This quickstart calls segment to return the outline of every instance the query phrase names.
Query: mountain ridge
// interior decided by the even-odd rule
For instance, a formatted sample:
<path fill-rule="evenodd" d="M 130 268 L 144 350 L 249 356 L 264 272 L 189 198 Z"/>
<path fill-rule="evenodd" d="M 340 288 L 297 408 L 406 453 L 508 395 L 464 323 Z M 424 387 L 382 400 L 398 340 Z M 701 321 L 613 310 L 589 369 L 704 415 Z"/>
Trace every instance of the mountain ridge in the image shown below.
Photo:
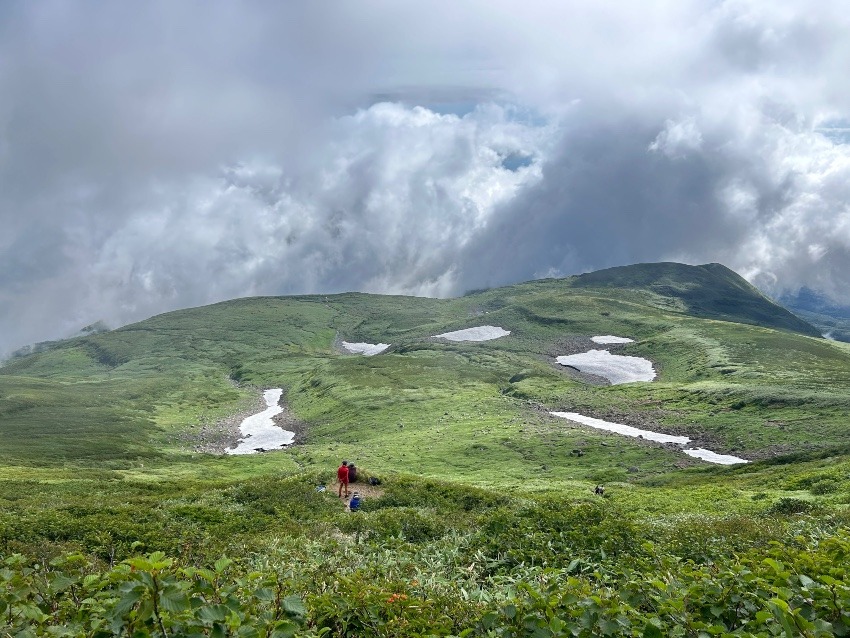
<path fill-rule="evenodd" d="M 769 327 L 791 330 L 812 336 L 821 337 L 821 332 L 815 327 L 764 295 L 742 277 L 724 265 L 716 263 L 693 266 L 671 262 L 656 263 L 614 267 L 576 276 L 572 284 L 576 287 L 603 287 L 644 288 L 662 295 L 683 300 L 688 313 L 699 317 L 722 320 L 729 320 Z"/>
<path fill-rule="evenodd" d="M 659 262 L 615 267 L 562 278 L 533 280 L 491 289 L 471 291 L 459 297 L 447 299 L 354 292 L 327 294 L 245 297 L 222 301 L 211 304 L 168 311 L 109 331 L 120 334 L 158 324 L 168 319 L 207 312 L 216 313 L 221 309 L 236 308 L 265 300 L 282 300 L 320 305 L 350 300 L 357 305 L 368 299 L 405 300 L 412 304 L 428 306 L 471 299 L 483 295 L 490 297 L 513 291 L 530 290 L 550 282 L 555 285 L 578 289 L 619 289 L 626 292 L 644 292 L 659 301 L 658 306 L 668 312 L 679 312 L 702 318 L 729 321 L 791 331 L 815 337 L 822 337 L 821 331 L 779 304 L 770 300 L 733 270 L 716 263 L 694 266 L 670 262 Z M 33 354 L 63 347 L 67 343 L 108 332 L 99 328 L 68 339 L 43 342 L 18 349 L 5 361 L 0 361 L 1 366 Z"/>

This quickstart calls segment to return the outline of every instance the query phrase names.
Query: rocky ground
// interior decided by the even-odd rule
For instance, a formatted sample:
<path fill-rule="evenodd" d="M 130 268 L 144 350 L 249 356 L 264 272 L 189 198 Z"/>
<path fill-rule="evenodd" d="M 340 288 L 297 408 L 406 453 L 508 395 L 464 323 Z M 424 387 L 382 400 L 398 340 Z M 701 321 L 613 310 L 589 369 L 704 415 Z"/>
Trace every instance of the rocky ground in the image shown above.
<path fill-rule="evenodd" d="M 281 398 L 279 404 L 284 410 L 273 418 L 274 424 L 283 429 L 294 433 L 294 437 L 293 444 L 303 443 L 306 435 L 306 424 L 295 417 L 289 408 L 286 402 L 286 392 L 284 389 L 284 393 Z"/>

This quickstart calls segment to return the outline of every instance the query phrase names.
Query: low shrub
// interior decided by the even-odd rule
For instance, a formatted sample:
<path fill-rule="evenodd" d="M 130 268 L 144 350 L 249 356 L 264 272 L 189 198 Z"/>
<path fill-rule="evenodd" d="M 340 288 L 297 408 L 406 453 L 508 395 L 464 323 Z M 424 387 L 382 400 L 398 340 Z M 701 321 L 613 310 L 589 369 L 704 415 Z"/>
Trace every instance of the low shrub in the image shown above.
<path fill-rule="evenodd" d="M 811 502 L 791 497 L 783 497 L 771 505 L 767 511 L 769 514 L 780 515 L 791 515 L 809 513 L 818 508 L 817 505 Z"/>
<path fill-rule="evenodd" d="M 547 499 L 514 509 L 503 507 L 481 518 L 469 550 L 497 560 L 500 572 L 519 564 L 553 567 L 565 567 L 575 559 L 597 559 L 640 554 L 644 536 L 635 523 L 607 503 L 565 503 L 558 499 Z"/>

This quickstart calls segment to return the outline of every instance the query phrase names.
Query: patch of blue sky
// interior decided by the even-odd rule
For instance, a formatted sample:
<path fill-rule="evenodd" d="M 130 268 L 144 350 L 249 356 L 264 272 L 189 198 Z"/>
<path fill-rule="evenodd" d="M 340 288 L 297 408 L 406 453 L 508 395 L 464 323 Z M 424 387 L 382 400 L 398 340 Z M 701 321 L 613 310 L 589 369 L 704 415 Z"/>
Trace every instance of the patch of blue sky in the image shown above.
<path fill-rule="evenodd" d="M 489 105 L 496 105 L 504 109 L 505 116 L 510 121 L 536 128 L 548 126 L 551 122 L 540 113 L 533 109 L 518 105 L 512 102 L 495 99 L 486 99 L 482 100 L 444 101 L 422 101 L 417 104 L 441 115 L 452 115 L 463 117 L 473 113 L 477 108 Z"/>
<path fill-rule="evenodd" d="M 381 102 L 393 102 L 400 103 L 408 107 L 420 106 L 442 115 L 452 115 L 462 118 L 473 113 L 479 108 L 489 105 L 497 105 L 503 109 L 508 120 L 530 127 L 546 127 L 552 122 L 536 109 L 518 104 L 504 93 L 489 89 L 446 87 L 409 87 L 372 94 L 369 99 L 370 104 Z"/>
<path fill-rule="evenodd" d="M 850 120 L 842 118 L 825 122 L 820 126 L 816 127 L 815 131 L 827 138 L 835 144 L 850 144 Z"/>
<path fill-rule="evenodd" d="M 479 104 L 478 102 L 470 101 L 462 101 L 460 102 L 433 102 L 421 104 L 421 106 L 441 115 L 454 115 L 461 118 L 475 111 Z"/>
<path fill-rule="evenodd" d="M 501 166 L 507 170 L 514 172 L 529 166 L 533 163 L 534 159 L 532 156 L 520 153 L 510 153 L 502 159 Z"/>

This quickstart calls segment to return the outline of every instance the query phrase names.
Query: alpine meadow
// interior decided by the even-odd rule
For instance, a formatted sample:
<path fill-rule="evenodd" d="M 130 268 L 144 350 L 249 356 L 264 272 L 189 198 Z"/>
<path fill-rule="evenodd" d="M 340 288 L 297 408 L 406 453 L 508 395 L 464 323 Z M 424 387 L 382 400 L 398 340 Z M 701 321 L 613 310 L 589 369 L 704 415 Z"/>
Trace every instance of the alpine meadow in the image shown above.
<path fill-rule="evenodd" d="M 613 268 L 560 279 L 545 279 L 443 299 L 360 294 L 244 298 L 165 314 L 117 329 L 49 343 L 5 361 L 0 375 L 0 636 L 269 636 L 530 636 L 841 636 L 850 634 L 850 344 L 824 339 L 813 326 L 767 298 L 723 265 L 656 263 Z M 296 433 L 294 444 L 253 454 L 233 455 L 240 419 L 263 409 L 262 392 L 283 388 L 281 426 Z M 652 363 L 653 380 L 615 383 L 557 358 L 586 353 Z M 612 433 L 552 413 L 569 413 L 691 440 L 686 445 Z M 336 468 L 343 459 L 356 463 L 362 506 L 351 512 L 337 495 Z M 510 334 L 476 341 L 440 336 L 489 325 Z M 694 447 L 747 462 L 715 464 L 685 453 Z M 347 349 L 345 344 L 390 344 L 372 357 Z"/>

